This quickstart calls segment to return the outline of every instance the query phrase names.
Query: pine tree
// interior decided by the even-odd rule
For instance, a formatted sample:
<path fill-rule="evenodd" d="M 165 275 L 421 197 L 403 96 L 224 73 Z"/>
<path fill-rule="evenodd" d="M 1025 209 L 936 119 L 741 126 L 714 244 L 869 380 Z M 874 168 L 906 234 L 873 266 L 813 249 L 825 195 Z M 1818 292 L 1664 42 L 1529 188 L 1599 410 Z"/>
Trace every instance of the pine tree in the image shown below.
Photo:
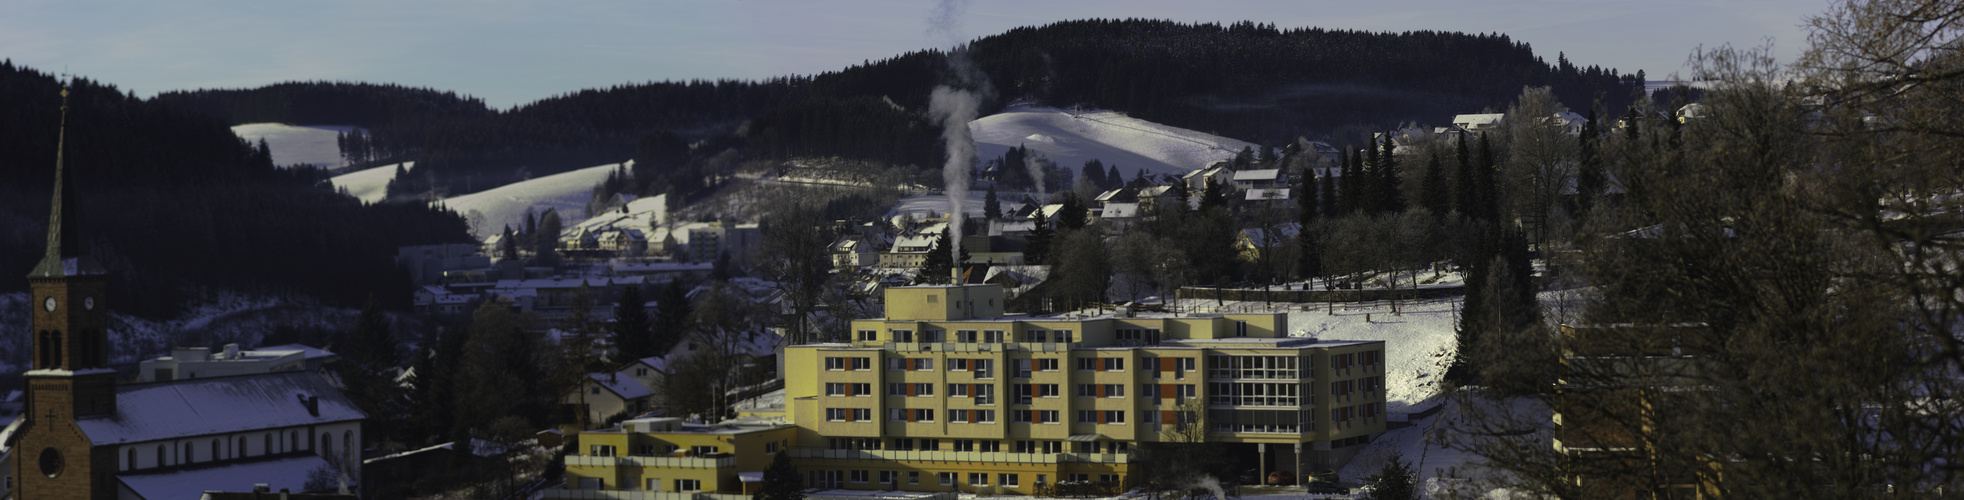
<path fill-rule="evenodd" d="M 1199 206 L 1200 211 L 1206 212 L 1216 208 L 1226 209 L 1228 201 L 1225 187 L 1212 178 L 1209 178 L 1206 182 Z"/>
<path fill-rule="evenodd" d="M 1472 164 L 1468 146 L 1466 142 L 1466 133 L 1458 133 L 1458 139 L 1456 143 L 1456 164 L 1454 201 L 1461 217 L 1471 219 L 1478 213 L 1474 171 L 1476 167 Z"/>
<path fill-rule="evenodd" d="M 1421 204 L 1436 217 L 1444 217 L 1450 209 L 1449 191 L 1442 164 L 1437 155 L 1432 155 L 1428 159 L 1421 187 Z"/>
<path fill-rule="evenodd" d="M 1319 183 L 1321 192 L 1319 199 L 1321 206 L 1320 214 L 1327 218 L 1333 218 L 1341 214 L 1341 209 L 1339 203 L 1339 196 L 1336 190 L 1340 180 L 1324 176 Z"/>
<path fill-rule="evenodd" d="M 665 285 L 658 299 L 651 332 L 653 337 L 652 356 L 660 356 L 665 354 L 687 334 L 689 317 L 692 311 L 688 292 L 678 280 L 670 280 Z"/>
<path fill-rule="evenodd" d="M 532 240 L 535 252 L 534 257 L 535 266 L 556 266 L 558 262 L 556 250 L 559 235 L 562 229 L 561 220 L 555 209 L 548 209 L 539 217 L 538 231 L 533 234 Z"/>
<path fill-rule="evenodd" d="M 507 224 L 504 229 L 502 237 L 500 241 L 501 245 L 501 257 L 505 260 L 513 260 L 517 259 L 519 255 L 517 242 L 517 238 L 509 224 Z"/>
<path fill-rule="evenodd" d="M 952 270 L 954 266 L 949 231 L 945 228 L 929 249 L 921 265 L 918 278 L 921 282 L 938 284 L 943 283 L 949 283 Z"/>
<path fill-rule="evenodd" d="M 1498 178 L 1494 151 L 1487 136 L 1483 134 L 1480 138 L 1478 153 L 1478 164 L 1474 172 L 1474 195 L 1477 200 L 1478 216 L 1479 220 L 1494 221 L 1499 219 Z"/>
<path fill-rule="evenodd" d="M 1040 208 L 1032 214 L 1033 228 L 1026 237 L 1026 249 L 1024 253 L 1024 260 L 1027 265 L 1040 265 L 1044 264 L 1049 251 L 1049 246 L 1053 232 L 1043 212 Z"/>
<path fill-rule="evenodd" d="M 614 344 L 618 349 L 621 361 L 645 358 L 654 355 L 654 340 L 651 319 L 645 308 L 645 302 L 640 285 L 629 285 L 624 288 L 617 301 L 614 313 L 615 319 L 612 330 Z"/>
<path fill-rule="evenodd" d="M 1363 151 L 1363 160 L 1358 164 L 1359 176 L 1358 180 L 1359 191 L 1363 196 L 1359 198 L 1356 210 L 1366 213 L 1376 213 L 1382 210 L 1382 165 L 1377 144 L 1374 139 Z"/>
<path fill-rule="evenodd" d="M 1105 177 L 1108 183 L 1104 186 L 1108 190 L 1123 187 L 1125 181 L 1115 164 L 1108 166 L 1108 171 Z"/>
<path fill-rule="evenodd" d="M 796 467 L 789 458 L 789 453 L 780 451 L 773 458 L 771 463 L 763 473 L 762 485 L 757 492 L 753 494 L 752 500 L 805 500 L 802 477 Z"/>
<path fill-rule="evenodd" d="M 1098 159 L 1093 159 L 1086 162 L 1082 169 L 1082 182 L 1088 183 L 1101 189 L 1108 184 L 1107 178 L 1103 164 Z"/>
<path fill-rule="evenodd" d="M 1602 161 L 1598 149 L 1598 143 L 1601 138 L 1596 125 L 1597 113 L 1593 106 L 1589 111 L 1579 137 L 1576 205 L 1578 216 L 1586 216 L 1591 212 L 1605 188 L 1607 181 Z"/>
<path fill-rule="evenodd" d="M 1379 200 L 1379 212 L 1393 214 L 1404 212 L 1406 206 L 1402 186 L 1402 178 L 1395 154 L 1396 146 L 1392 132 L 1387 132 L 1384 138 L 1378 166 L 1377 193 Z"/>
<path fill-rule="evenodd" d="M 1299 217 L 1297 221 L 1305 227 L 1314 222 L 1319 216 L 1319 201 L 1318 183 L 1312 169 L 1306 168 L 1300 173 L 1301 185 L 1298 190 Z"/>
<path fill-rule="evenodd" d="M 1001 217 L 1001 204 L 998 197 L 995 184 L 991 184 L 986 191 L 983 210 L 985 220 L 995 220 Z"/>
<path fill-rule="evenodd" d="M 1370 500 L 1415 500 L 1419 498 L 1416 475 L 1400 453 L 1394 451 L 1377 474 L 1372 476 L 1368 480 L 1373 487 L 1369 496 Z"/>
<path fill-rule="evenodd" d="M 1059 231 L 1070 231 L 1084 228 L 1089 222 L 1089 209 L 1074 192 L 1066 192 L 1057 216 L 1057 224 Z"/>

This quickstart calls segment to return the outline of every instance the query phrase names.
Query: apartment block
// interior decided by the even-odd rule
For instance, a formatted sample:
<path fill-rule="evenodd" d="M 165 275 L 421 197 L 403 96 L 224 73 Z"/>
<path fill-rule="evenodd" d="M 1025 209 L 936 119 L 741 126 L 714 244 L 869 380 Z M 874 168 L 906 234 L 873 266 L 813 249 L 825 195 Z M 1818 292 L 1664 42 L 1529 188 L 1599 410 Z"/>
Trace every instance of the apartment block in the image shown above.
<path fill-rule="evenodd" d="M 812 488 L 1025 494 L 1047 493 L 1062 483 L 1128 488 L 1139 483 L 1140 450 L 1151 443 L 1200 440 L 1226 444 L 1241 469 L 1296 474 L 1339 467 L 1384 429 L 1384 342 L 1325 340 L 1289 337 L 1286 313 L 1167 314 L 1161 313 L 1043 316 L 1004 313 L 1003 288 L 990 284 L 896 287 L 886 290 L 886 317 L 852 321 L 850 341 L 785 347 L 785 421 L 794 437 L 786 449 Z M 592 470 L 569 467 L 576 458 L 568 457 L 570 478 Z"/>

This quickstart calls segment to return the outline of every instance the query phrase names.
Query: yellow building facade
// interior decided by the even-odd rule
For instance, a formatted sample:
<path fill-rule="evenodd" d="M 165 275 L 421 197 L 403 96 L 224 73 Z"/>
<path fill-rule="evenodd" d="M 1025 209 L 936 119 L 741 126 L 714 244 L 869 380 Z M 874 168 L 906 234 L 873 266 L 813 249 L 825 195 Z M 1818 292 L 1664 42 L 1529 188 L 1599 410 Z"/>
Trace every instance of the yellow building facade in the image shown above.
<path fill-rule="evenodd" d="M 1004 293 L 998 285 L 892 287 L 886 294 L 887 317 L 855 320 L 847 342 L 790 346 L 785 349 L 785 430 L 793 434 L 787 449 L 810 488 L 1040 494 L 1062 483 L 1126 488 L 1138 484 L 1136 454 L 1143 443 L 1200 439 L 1229 444 L 1238 460 L 1261 472 L 1303 473 L 1338 467 L 1385 428 L 1383 342 L 1324 340 L 1288 337 L 1287 315 L 1279 313 L 1165 315 L 1031 316 L 1003 313 Z M 568 456 L 568 477 L 601 474 L 598 468 L 576 467 Z M 763 455 L 733 470 L 760 471 L 772 457 Z M 669 472 L 642 470 L 657 477 Z"/>

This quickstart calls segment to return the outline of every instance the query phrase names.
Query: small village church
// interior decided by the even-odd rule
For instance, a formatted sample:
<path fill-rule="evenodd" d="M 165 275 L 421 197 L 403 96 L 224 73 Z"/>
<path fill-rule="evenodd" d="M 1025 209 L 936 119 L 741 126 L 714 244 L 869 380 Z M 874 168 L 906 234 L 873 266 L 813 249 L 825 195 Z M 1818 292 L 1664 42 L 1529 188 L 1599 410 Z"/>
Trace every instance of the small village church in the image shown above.
<path fill-rule="evenodd" d="M 106 288 L 110 275 L 82 250 L 74 182 L 63 163 L 68 93 L 65 89 L 45 256 L 29 273 L 32 313 L 32 368 L 25 372 L 25 408 L 0 434 L 0 459 L 6 478 L 0 497 L 14 500 L 91 499 L 196 500 L 206 491 L 246 492 L 259 484 L 300 493 L 308 476 L 334 471 L 351 489 L 359 486 L 361 424 L 366 417 L 324 375 L 314 372 L 272 373 L 122 385 L 110 364 Z"/>

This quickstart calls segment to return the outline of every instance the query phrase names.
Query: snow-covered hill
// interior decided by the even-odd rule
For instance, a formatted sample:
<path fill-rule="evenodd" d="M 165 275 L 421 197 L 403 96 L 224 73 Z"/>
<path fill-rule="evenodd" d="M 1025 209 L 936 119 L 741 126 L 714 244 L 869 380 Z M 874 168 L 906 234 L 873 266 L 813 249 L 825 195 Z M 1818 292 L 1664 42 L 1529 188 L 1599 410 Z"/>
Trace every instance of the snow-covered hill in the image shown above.
<path fill-rule="evenodd" d="M 632 161 L 621 164 L 606 164 L 533 179 L 471 194 L 445 199 L 437 202 L 477 223 L 474 212 L 483 218 L 474 228 L 479 239 L 498 233 L 508 224 L 515 228 L 522 226 L 524 212 L 530 207 L 537 214 L 549 209 L 556 209 L 564 227 L 570 227 L 586 219 L 584 210 L 595 186 L 605 180 L 608 174 L 623 165 L 632 166 Z"/>
<path fill-rule="evenodd" d="M 345 164 L 340 154 L 336 135 L 359 128 L 353 126 L 331 125 L 311 125 L 297 126 L 278 123 L 255 123 L 230 127 L 236 135 L 254 144 L 263 139 L 269 144 L 275 164 L 281 167 L 298 164 L 308 164 L 325 167 L 337 167 Z"/>
<path fill-rule="evenodd" d="M 978 154 L 984 160 L 1001 157 L 1009 148 L 1021 145 L 1040 152 L 1060 166 L 1076 173 L 1088 160 L 1097 159 L 1108 166 L 1116 164 L 1121 174 L 1130 180 L 1142 168 L 1150 174 L 1183 174 L 1202 167 L 1214 160 L 1230 159 L 1244 147 L 1257 146 L 1246 142 L 1133 118 L 1114 111 L 1074 110 L 1032 106 L 1013 106 L 1001 113 L 981 118 L 970 123 Z"/>
<path fill-rule="evenodd" d="M 386 186 L 393 178 L 398 167 L 407 168 L 413 167 L 415 162 L 397 163 L 348 173 L 331 178 L 330 182 L 338 189 L 344 189 L 350 194 L 367 203 L 376 203 L 386 198 Z"/>

